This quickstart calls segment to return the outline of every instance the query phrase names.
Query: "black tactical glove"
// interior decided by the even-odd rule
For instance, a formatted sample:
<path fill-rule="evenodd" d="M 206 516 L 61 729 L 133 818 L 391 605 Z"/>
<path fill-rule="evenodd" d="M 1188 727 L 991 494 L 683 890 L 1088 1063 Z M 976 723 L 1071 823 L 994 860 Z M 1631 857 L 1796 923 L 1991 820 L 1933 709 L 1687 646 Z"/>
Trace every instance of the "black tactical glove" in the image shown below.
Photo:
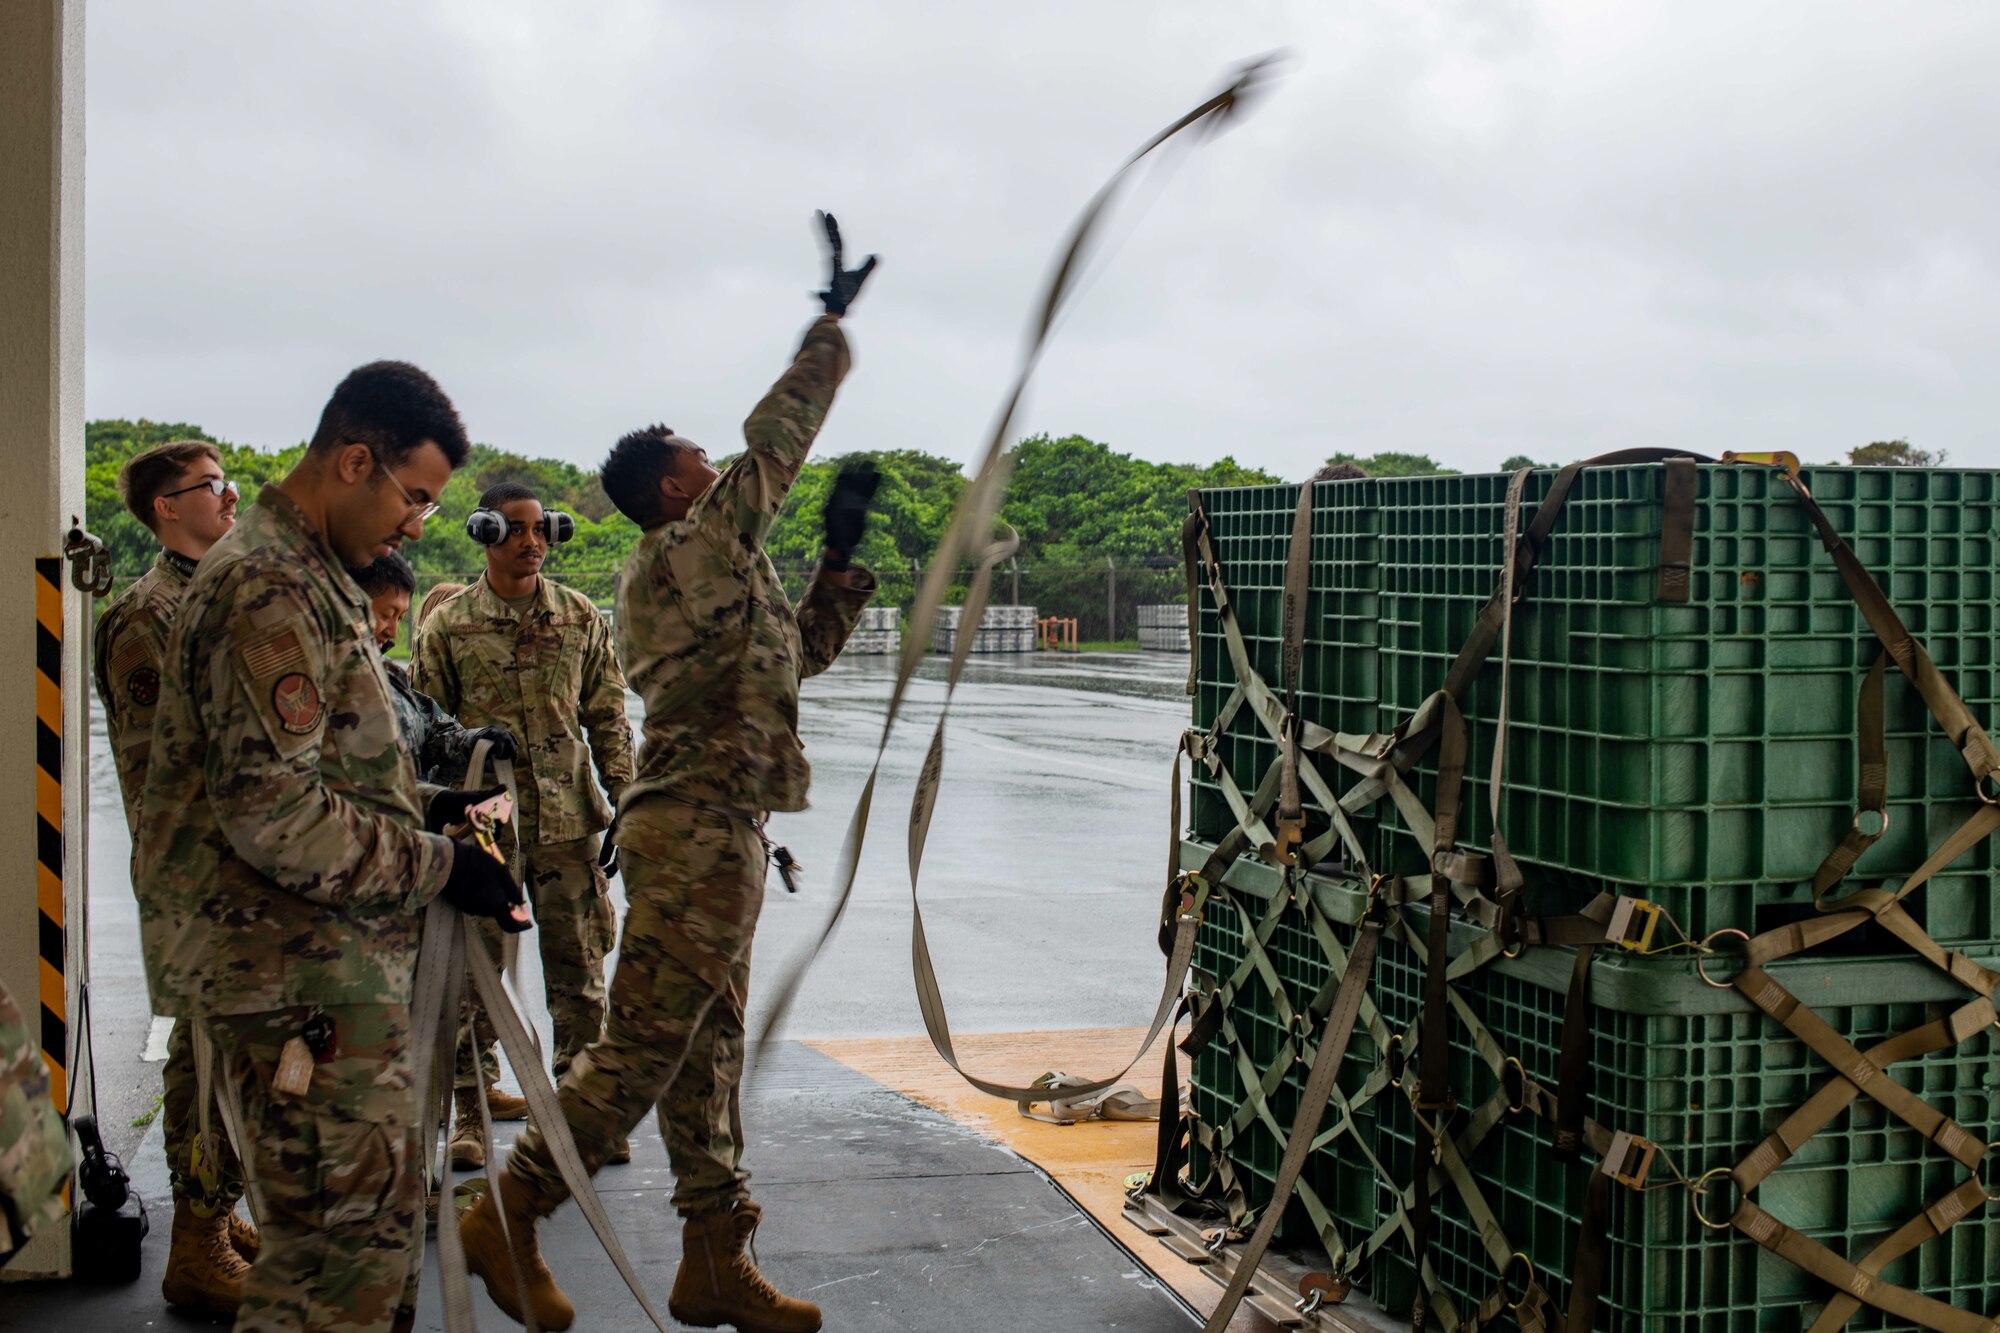
<path fill-rule="evenodd" d="M 481 740 L 490 741 L 489 758 L 494 761 L 511 761 L 517 757 L 518 750 L 516 741 L 510 730 L 503 726 L 494 725 L 476 729 L 468 733 L 468 741 L 475 745 Z"/>
<path fill-rule="evenodd" d="M 454 859 L 441 896 L 465 914 L 493 918 L 506 932 L 519 933 L 532 928 L 523 891 L 503 865 L 475 843 L 464 839 L 454 839 Z"/>
<path fill-rule="evenodd" d="M 426 830 L 435 833 L 442 832 L 446 829 L 464 823 L 470 808 L 505 792 L 504 786 L 495 786 L 482 791 L 445 790 L 438 793 L 430 800 L 426 810 Z"/>
<path fill-rule="evenodd" d="M 843 246 L 837 222 L 831 213 L 819 212 L 817 216 L 824 229 L 830 248 L 830 279 L 828 289 L 815 294 L 821 302 L 826 313 L 837 317 L 845 314 L 850 304 L 877 263 L 877 257 L 871 254 L 858 270 L 843 270 Z"/>
<path fill-rule="evenodd" d="M 854 550 L 859 546 L 865 531 L 869 506 L 880 484 L 880 475 L 872 461 L 866 458 L 853 458 L 844 463 L 836 478 L 824 507 L 825 530 L 823 563 L 825 568 L 841 572 L 849 568 Z"/>

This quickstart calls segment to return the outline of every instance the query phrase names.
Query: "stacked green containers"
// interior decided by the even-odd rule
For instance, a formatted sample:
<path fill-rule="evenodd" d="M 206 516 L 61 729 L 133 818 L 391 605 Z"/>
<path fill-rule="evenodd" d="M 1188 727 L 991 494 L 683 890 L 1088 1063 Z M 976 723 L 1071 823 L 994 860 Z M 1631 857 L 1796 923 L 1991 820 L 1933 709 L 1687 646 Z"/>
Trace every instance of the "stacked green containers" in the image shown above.
<path fill-rule="evenodd" d="M 1692 595 L 1684 604 L 1657 599 L 1662 468 L 1587 469 L 1568 498 L 1514 620 L 1502 821 L 1511 849 L 1528 867 L 1532 908 L 1560 913 L 1603 889 L 1655 901 L 1696 938 L 1725 927 L 1755 932 L 1813 914 L 1809 877 L 1854 818 L 1856 691 L 1879 649 L 1782 476 L 1770 468 L 1702 466 L 1698 473 Z M 1387 730 L 1436 689 L 1491 591 L 1501 562 L 1505 476 L 1360 480 L 1318 486 L 1302 713 L 1339 731 Z M 1655 1140 L 1690 1174 L 1734 1163 L 1829 1074 L 1820 1061 L 1732 992 L 1704 988 L 1682 956 L 1647 960 L 1599 953 L 1593 1116 Z M 1978 718 L 1999 721 L 1994 615 L 1995 473 L 1829 468 L 1806 473 L 1815 496 Z M 1737 1234 L 1702 1229 L 1681 1191 L 1618 1191 L 1601 1327 L 1749 1333 L 1791 1327 L 1825 1289 Z M 1951 1161 L 1864 1097 L 1758 1192 L 1773 1213 L 1853 1259 L 1954 1180 Z M 1871 887 L 1910 871 L 1972 811 L 1970 776 L 1906 682 L 1889 672 L 1890 828 L 1847 883 Z M 1893 941 L 1857 930 L 1835 952 L 1884 955 L 1880 961 L 1817 957 L 1797 962 L 1793 990 L 1857 1045 L 1905 1029 L 1968 997 Z M 1560 1293 L 1566 1282 L 1585 1167 L 1554 1160 L 1541 1122 L 1515 1117 L 1498 1128 L 1472 1164 L 1507 1233 Z M 1274 486 L 1203 494 L 1219 563 L 1259 673 L 1279 689 L 1280 590 L 1296 489 Z M 1564 950 L 1545 949 L 1469 976 L 1458 992 L 1534 1077 L 1552 1084 L 1569 966 Z M 1886 1279 L 1986 1313 L 2000 1262 L 2000 1207 L 1973 1216 L 1885 1273 Z M 2000 1047 L 1994 1033 L 1893 1072 L 1985 1140 L 2000 1138 Z M 1933 880 L 1909 904 L 1937 940 L 1990 956 L 2000 898 L 1991 845 L 1979 845 Z M 1441 1196 L 1432 1257 L 1463 1305 L 1489 1292 L 1498 1278 L 1460 1202 Z M 1473 733 L 1463 841 L 1481 848 L 1490 835 L 1484 784 L 1499 707 L 1498 649 L 1463 704 Z M 1207 597 L 1198 642 L 1197 727 L 1215 718 L 1234 677 Z M 1406 950 L 1386 946 L 1375 992 L 1392 1028 L 1415 1022 L 1421 976 Z M 1377 1157 L 1407 1182 L 1411 1108 L 1398 1096 L 1375 1099 L 1367 1125 Z M 1197 1114 L 1228 1116 L 1244 1098 L 1238 1061 L 1206 1055 L 1192 1073 Z M 1246 710 L 1225 735 L 1224 763 L 1247 793 L 1276 753 Z M 1425 856 L 1387 809 L 1363 826 L 1377 868 L 1420 870 Z M 1395 1242 L 1376 1261 L 1374 1294 L 1393 1306 L 1410 1296 L 1407 1248 Z M 1196 783 L 1194 840 L 1210 844 L 1231 826 L 1218 792 Z M 1453 1084 L 1467 1105 L 1491 1095 L 1494 1078 L 1461 1041 Z M 1197 962 L 1203 976 L 1226 975 L 1242 960 L 1241 932 L 1223 931 Z M 1378 1181 L 1376 1202 L 1342 1227 L 1366 1235 L 1394 1206 L 1391 1187 Z M 1524 525 L 1554 474 L 1536 473 L 1527 484 Z M 1320 886 L 1331 902 L 1360 910 L 1353 887 Z M 1364 1170 L 1352 1145 L 1322 1171 Z M 1228 892 L 1267 881 L 1246 861 Z M 1430 798 L 1434 766 L 1423 765 L 1413 781 Z M 1882 1325 L 1868 1308 L 1850 1326 Z"/>

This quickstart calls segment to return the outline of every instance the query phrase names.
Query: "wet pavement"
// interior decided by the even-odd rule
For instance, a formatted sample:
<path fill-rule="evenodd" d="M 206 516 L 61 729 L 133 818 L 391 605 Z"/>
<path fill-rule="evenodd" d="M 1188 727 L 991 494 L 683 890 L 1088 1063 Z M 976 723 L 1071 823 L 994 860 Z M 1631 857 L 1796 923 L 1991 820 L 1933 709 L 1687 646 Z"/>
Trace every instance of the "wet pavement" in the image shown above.
<path fill-rule="evenodd" d="M 1169 775 L 1175 737 L 1186 722 L 1185 658 L 1174 653 L 974 658 L 952 708 L 943 782 L 924 863 L 922 890 L 927 932 L 954 1026 L 969 1032 L 1122 1026 L 1147 1021 L 1162 978 L 1154 928 L 1166 853 Z M 844 923 L 805 984 L 783 1035 L 794 1038 L 895 1035 L 922 1031 L 909 967 L 910 901 L 905 835 L 911 788 L 943 698 L 943 660 L 926 659 L 886 755 L 856 889 Z M 878 740 L 894 669 L 892 658 L 850 657 L 805 684 L 800 723 L 814 771 L 812 810 L 775 817 L 769 831 L 805 864 L 801 893 L 788 896 L 773 875 L 759 930 L 751 1009 L 753 1029 L 779 972 L 788 971 L 825 925 L 840 846 Z M 89 872 L 94 1034 L 102 1122 L 112 1149 L 132 1156 L 144 1132 L 131 1124 L 154 1105 L 165 1030 L 149 1014 L 129 879 L 129 844 L 101 719 L 94 715 L 90 767 L 92 812 Z M 534 949 L 522 951 L 528 994 L 540 993 Z"/>
<path fill-rule="evenodd" d="M 1157 653 L 975 660 L 953 705 L 943 782 L 922 880 L 927 930 L 956 1026 L 966 1032 L 1101 1027 L 1144 1022 L 1156 998 L 1163 965 L 1154 943 L 1174 738 L 1187 719 L 1183 657 Z M 791 1040 L 776 1045 L 745 1096 L 753 1170 L 770 1218 L 760 1239 L 774 1277 L 825 1305 L 832 1326 L 857 1330 L 985 1326 L 1034 1308 L 1068 1326 L 1175 1331 L 1191 1325 L 1188 1310 L 1031 1165 L 984 1137 Z M 90 930 L 99 1097 L 110 1146 L 125 1155 L 154 1222 L 143 1277 L 129 1288 L 93 1289 L 67 1284 L 13 1288 L 0 1303 L 0 1328 L 208 1326 L 159 1306 L 157 1287 L 171 1213 L 158 1124 L 133 1125 L 154 1103 L 165 1028 L 148 1013 L 128 874 L 129 848 L 100 718 L 93 718 Z M 795 1039 L 920 1033 L 909 961 L 910 906 L 905 837 L 910 790 L 943 698 L 943 662 L 926 662 L 883 763 L 866 850 L 847 918 L 805 985 L 783 1036 Z M 785 895 L 774 876 L 759 932 L 752 1024 L 775 979 L 817 938 L 831 904 L 831 872 L 877 741 L 894 668 L 891 659 L 853 658 L 806 684 L 801 725 L 814 766 L 815 809 L 774 819 L 771 830 L 806 866 L 802 893 Z M 664 1199 L 672 1181 L 655 1125 L 634 1132 L 634 1163 L 599 1177 L 607 1204 L 656 1302 L 670 1287 L 679 1241 Z M 573 1207 L 549 1223 L 544 1243 L 559 1274 L 589 1273 L 579 1327 L 621 1329 L 646 1326 Z M 438 1329 L 434 1249 L 419 1328 Z M 533 950 L 524 951 L 526 990 L 540 992 Z M 483 1325 L 502 1326 L 480 1294 Z"/>

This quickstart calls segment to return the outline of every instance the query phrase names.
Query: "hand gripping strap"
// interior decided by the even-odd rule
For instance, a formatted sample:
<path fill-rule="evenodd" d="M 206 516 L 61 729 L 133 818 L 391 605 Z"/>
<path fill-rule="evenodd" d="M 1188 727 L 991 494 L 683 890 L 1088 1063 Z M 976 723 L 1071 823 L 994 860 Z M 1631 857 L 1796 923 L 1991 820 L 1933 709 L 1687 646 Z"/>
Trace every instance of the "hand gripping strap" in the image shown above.
<path fill-rule="evenodd" d="M 467 971 L 521 1085 L 532 1121 L 541 1131 L 554 1162 L 608 1256 L 654 1327 L 666 1332 L 620 1242 L 584 1165 L 535 1041 L 519 1015 L 490 956 L 463 914 L 439 896 L 428 907 L 412 998 L 413 1087 L 417 1092 L 419 1123 L 428 1131 L 440 1097 L 432 1078 L 447 1082 L 456 1037 L 459 1000 Z M 439 1259 L 447 1333 L 470 1333 L 475 1328 L 456 1209 L 449 1188 L 439 1188 Z M 483 779 L 488 741 L 476 744 L 467 773 L 467 790 L 476 790 Z M 484 1086 L 478 1088 L 482 1136 L 489 1162 L 497 1162 Z M 511 765 L 502 764 L 498 770 L 511 787 Z M 516 1265 L 515 1283 L 526 1285 Z M 506 1214 L 498 1210 L 504 1230 Z"/>

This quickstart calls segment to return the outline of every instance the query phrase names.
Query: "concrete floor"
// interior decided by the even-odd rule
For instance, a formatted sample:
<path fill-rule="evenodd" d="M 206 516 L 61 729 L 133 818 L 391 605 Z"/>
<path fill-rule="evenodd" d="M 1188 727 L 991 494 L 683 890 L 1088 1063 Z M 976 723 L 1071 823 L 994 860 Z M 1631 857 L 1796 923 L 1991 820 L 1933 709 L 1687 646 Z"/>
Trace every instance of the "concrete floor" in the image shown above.
<path fill-rule="evenodd" d="M 1036 1170 L 1009 1151 L 814 1051 L 789 1041 L 774 1052 L 745 1108 L 757 1194 L 767 1213 L 758 1237 L 759 1262 L 781 1288 L 822 1305 L 827 1327 L 848 1333 L 991 1328 L 1031 1315 L 1037 1327 L 1183 1333 L 1197 1324 L 1189 1310 Z M 147 1200 L 152 1221 L 141 1279 L 125 1287 L 87 1287 L 72 1283 L 0 1285 L 0 1329 L 55 1333 L 84 1329 L 202 1328 L 222 1326 L 164 1308 L 157 1294 L 171 1210 L 157 1128 L 151 1130 L 134 1159 L 135 1185 Z M 679 1230 L 666 1201 L 671 1182 L 657 1129 L 648 1122 L 634 1136 L 634 1162 L 599 1174 L 599 1190 L 654 1306 L 663 1316 L 679 1255 Z M 614 1333 L 651 1328 L 574 1206 L 565 1208 L 541 1227 L 544 1253 L 580 1310 L 576 1328 Z M 416 1328 L 442 1330 L 433 1236 Z M 477 1325 L 488 1330 L 515 1328 L 473 1283 Z M 509 1143 L 521 1127 L 495 1127 Z"/>
<path fill-rule="evenodd" d="M 1161 977 L 1154 939 L 1174 739 L 1188 718 L 1184 658 L 1170 653 L 976 659 L 953 707 L 944 779 L 923 870 L 927 930 L 956 1025 L 967 1032 L 1120 1026 L 1148 1018 Z M 1022 1159 L 790 1041 L 776 1050 L 747 1093 L 753 1168 L 771 1213 L 759 1245 L 778 1281 L 827 1305 L 830 1327 L 860 1329 L 981 1328 L 1034 1311 L 1062 1327 L 1186 1328 L 1187 1311 Z M 921 1032 L 909 970 L 909 885 L 903 839 L 910 789 L 943 697 L 941 662 L 929 661 L 915 685 L 882 767 L 868 845 L 846 921 L 803 988 L 784 1036 L 797 1039 Z M 157 1092 L 165 1029 L 148 1012 L 128 872 L 130 850 L 100 719 L 93 719 L 90 929 L 100 1119 L 154 1210 L 149 1266 L 163 1258 L 169 1206 L 157 1123 L 144 1123 Z M 839 848 L 878 739 L 894 665 L 888 658 L 850 658 L 805 685 L 801 727 L 814 768 L 814 809 L 774 819 L 770 832 L 806 866 L 802 893 L 787 896 L 773 877 L 759 930 L 751 1015 L 824 927 Z M 606 1172 L 607 1201 L 661 1310 L 679 1245 L 664 1198 L 671 1183 L 656 1130 L 635 1137 L 635 1163 Z M 0 1287 L 0 1329 L 171 1327 L 152 1267 L 132 1289 Z M 552 1224 L 547 1245 L 559 1274 L 589 1273 L 584 1328 L 635 1329 L 644 1322 L 573 1209 Z M 524 951 L 529 994 L 540 991 L 533 949 Z M 548 1035 L 545 1010 L 530 1015 Z"/>
<path fill-rule="evenodd" d="M 1160 958 L 1153 941 L 1164 866 L 1172 745 L 1190 715 L 1183 656 L 1136 654 L 975 658 L 952 706 L 944 777 L 923 868 L 926 929 L 955 1026 L 971 1032 L 1110 1027 L 1145 1022 L 1160 985 Z M 796 1038 L 897 1035 L 921 1031 L 909 961 L 910 894 L 904 838 L 910 792 L 943 696 L 941 660 L 929 659 L 912 688 L 878 782 L 869 837 L 847 918 L 798 996 L 785 1035 Z M 769 831 L 805 865 L 801 893 L 788 896 L 773 875 L 759 927 L 751 1002 L 753 1032 L 774 984 L 824 928 L 840 846 L 878 741 L 894 665 L 887 657 L 850 657 L 805 683 L 800 723 L 813 769 L 813 809 L 774 818 Z M 100 717 L 94 716 L 91 754 L 90 915 L 93 1025 L 102 1123 L 111 1150 L 131 1155 L 157 1095 L 166 1029 L 149 1012 L 129 877 L 130 846 Z M 539 965 L 532 947 L 522 951 L 528 993 L 539 994 Z M 550 1038 L 546 1013 L 531 1016 Z M 611 886 L 622 916 L 622 885 Z"/>

